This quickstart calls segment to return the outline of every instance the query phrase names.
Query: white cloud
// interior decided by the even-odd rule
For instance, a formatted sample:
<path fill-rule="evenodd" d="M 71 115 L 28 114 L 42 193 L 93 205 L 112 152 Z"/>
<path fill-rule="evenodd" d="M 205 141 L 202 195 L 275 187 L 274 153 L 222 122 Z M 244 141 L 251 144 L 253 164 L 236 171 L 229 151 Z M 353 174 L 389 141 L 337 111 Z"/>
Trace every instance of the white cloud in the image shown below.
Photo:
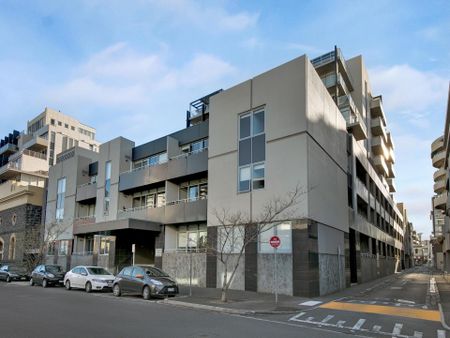
<path fill-rule="evenodd" d="M 183 18 L 183 20 L 178 20 L 184 24 L 189 24 L 210 31 L 218 29 L 225 31 L 240 31 L 248 29 L 256 25 L 259 18 L 259 13 L 251 13 L 244 11 L 236 13 L 231 13 L 224 8 L 216 6 L 212 6 L 192 0 L 150 0 L 151 3 L 161 9 L 169 12 L 174 15 L 175 19 Z"/>
<path fill-rule="evenodd" d="M 84 63 L 75 68 L 71 77 L 64 83 L 51 87 L 47 92 L 47 96 L 53 105 L 65 105 L 69 103 L 75 103 L 79 106 L 92 104 L 104 107 L 114 107 L 120 105 L 140 106 L 149 102 L 156 96 L 165 96 L 170 97 L 169 92 L 193 88 L 214 87 L 215 83 L 235 74 L 235 68 L 225 61 L 213 55 L 201 53 L 194 56 L 184 64 L 174 68 L 168 63 L 165 51 L 151 54 L 140 54 L 124 43 L 118 43 L 103 50 L 93 55 Z"/>
<path fill-rule="evenodd" d="M 448 89 L 448 80 L 432 72 L 428 72 L 420 71 L 408 65 L 395 65 L 388 68 L 384 67 L 380 67 L 370 70 L 373 93 L 383 93 L 383 99 L 385 106 L 391 111 L 397 112 L 409 118 L 409 121 L 417 126 L 429 127 L 427 117 L 434 108 L 441 107 L 443 102 L 445 102 Z"/>
<path fill-rule="evenodd" d="M 258 38 L 256 37 L 252 37 L 250 38 L 245 40 L 240 44 L 244 47 L 250 49 L 255 49 L 264 47 L 264 42 Z"/>
<path fill-rule="evenodd" d="M 322 50 L 314 46 L 306 44 L 300 43 L 287 43 L 286 45 L 286 49 L 291 50 L 299 51 L 304 53 L 308 53 L 317 54 L 324 52 Z"/>

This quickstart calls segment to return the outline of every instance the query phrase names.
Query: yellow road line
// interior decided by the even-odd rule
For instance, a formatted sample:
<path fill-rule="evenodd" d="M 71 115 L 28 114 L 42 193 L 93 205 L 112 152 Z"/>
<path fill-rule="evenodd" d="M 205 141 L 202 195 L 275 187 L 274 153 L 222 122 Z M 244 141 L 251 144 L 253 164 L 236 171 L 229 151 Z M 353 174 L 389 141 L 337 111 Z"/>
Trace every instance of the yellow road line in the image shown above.
<path fill-rule="evenodd" d="M 435 310 L 428 310 L 411 308 L 397 307 L 377 305 L 361 304 L 350 303 L 340 302 L 330 302 L 320 306 L 320 308 L 324 308 L 338 310 L 358 312 L 371 313 L 384 315 L 388 315 L 406 317 L 419 319 L 433 321 L 440 321 L 440 315 L 439 311 Z"/>

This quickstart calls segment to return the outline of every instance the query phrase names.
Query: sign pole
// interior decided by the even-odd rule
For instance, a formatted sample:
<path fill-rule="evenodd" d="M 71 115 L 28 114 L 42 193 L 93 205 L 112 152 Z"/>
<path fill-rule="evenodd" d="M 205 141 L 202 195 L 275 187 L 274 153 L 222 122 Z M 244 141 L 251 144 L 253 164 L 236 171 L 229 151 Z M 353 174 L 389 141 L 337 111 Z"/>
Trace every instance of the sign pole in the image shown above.
<path fill-rule="evenodd" d="M 277 253 L 278 249 L 276 248 L 274 248 L 275 252 L 275 261 L 274 259 L 275 265 L 275 298 L 275 304 L 278 304 L 278 289 L 277 285 L 278 281 L 278 276 L 277 259 Z"/>
<path fill-rule="evenodd" d="M 135 244 L 132 244 L 132 264 L 134 267 L 135 263 Z"/>

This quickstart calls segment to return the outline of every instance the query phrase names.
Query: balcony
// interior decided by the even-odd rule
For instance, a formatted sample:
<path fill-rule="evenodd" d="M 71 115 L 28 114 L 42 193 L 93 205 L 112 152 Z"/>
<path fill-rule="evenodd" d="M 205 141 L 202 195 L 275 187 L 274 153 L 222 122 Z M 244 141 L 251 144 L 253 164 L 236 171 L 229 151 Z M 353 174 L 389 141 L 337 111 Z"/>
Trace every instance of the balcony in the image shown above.
<path fill-rule="evenodd" d="M 9 155 L 14 153 L 18 151 L 18 149 L 17 145 L 10 143 L 8 143 L 4 145 L 0 148 L 0 155 Z"/>
<path fill-rule="evenodd" d="M 447 201 L 447 193 L 445 192 L 441 194 L 434 197 L 434 207 L 437 209 L 444 210 L 446 209 Z"/>
<path fill-rule="evenodd" d="M 388 159 L 389 155 L 389 152 L 387 147 L 386 146 L 384 141 L 381 136 L 377 136 L 372 138 L 372 145 L 371 143 L 372 148 L 372 152 L 376 155 L 381 155 Z"/>
<path fill-rule="evenodd" d="M 34 137 L 30 139 L 30 140 L 23 144 L 23 148 L 38 152 L 47 149 L 48 145 L 48 140 L 39 136 L 34 136 Z"/>
<path fill-rule="evenodd" d="M 433 177 L 435 182 L 439 180 L 446 180 L 447 176 L 447 171 L 443 168 L 441 168 L 434 172 Z"/>
<path fill-rule="evenodd" d="M 9 200 L 15 196 L 23 195 L 27 195 L 36 198 L 36 197 L 43 198 L 45 190 L 43 186 L 39 187 L 25 182 L 17 182 L 9 180 L 1 184 L 0 185 L 0 203 Z"/>
<path fill-rule="evenodd" d="M 208 171 L 208 152 L 207 147 L 198 151 L 194 151 L 189 153 L 183 154 L 173 157 L 169 161 L 168 166 L 167 179 L 173 179 Z"/>
<path fill-rule="evenodd" d="M 371 114 L 372 118 L 380 117 L 383 121 L 386 121 L 386 119 L 384 111 L 382 101 L 382 97 L 380 96 L 376 96 L 378 97 L 373 97 L 371 103 L 370 107 L 371 109 Z"/>
<path fill-rule="evenodd" d="M 393 140 L 390 132 L 387 132 L 387 140 L 386 144 L 389 148 L 394 149 L 395 149 Z"/>
<path fill-rule="evenodd" d="M 439 168 L 443 167 L 445 160 L 445 151 L 441 151 L 439 152 L 434 154 L 434 155 L 432 158 L 432 163 L 433 167 L 438 168 Z"/>
<path fill-rule="evenodd" d="M 395 178 L 396 176 L 393 164 L 393 163 L 388 161 L 386 162 L 388 169 L 388 173 L 387 177 L 391 178 Z"/>
<path fill-rule="evenodd" d="M 82 217 L 79 217 L 74 219 L 73 224 L 75 226 L 79 226 L 95 224 L 95 216 L 86 216 Z"/>
<path fill-rule="evenodd" d="M 388 148 L 388 150 L 389 156 L 388 161 L 392 163 L 395 163 L 395 156 L 394 152 L 392 148 Z"/>
<path fill-rule="evenodd" d="M 373 158 L 373 163 L 374 167 L 378 173 L 379 174 L 383 176 L 387 176 L 389 174 L 389 170 L 386 163 L 383 155 L 378 155 Z"/>
<path fill-rule="evenodd" d="M 436 140 L 432 142 L 431 147 L 431 152 L 433 153 L 444 150 L 444 143 L 443 136 L 441 136 L 436 139 Z"/>
<path fill-rule="evenodd" d="M 386 179 L 388 187 L 389 187 L 389 191 L 390 193 L 394 193 L 396 192 L 396 188 L 394 183 L 394 179 L 393 178 L 390 178 Z"/>
<path fill-rule="evenodd" d="M 347 130 L 354 135 L 354 136 L 357 141 L 367 139 L 367 129 L 363 120 L 351 96 L 352 95 L 344 95 L 339 97 L 338 98 L 338 106 L 343 116 L 346 120 L 347 124 Z"/>
<path fill-rule="evenodd" d="M 367 188 L 362 181 L 360 181 L 357 177 L 356 182 L 356 190 L 357 194 L 367 202 L 370 200 L 368 198 L 369 194 L 368 190 Z"/>
<path fill-rule="evenodd" d="M 446 180 L 441 180 L 434 183 L 434 191 L 436 194 L 440 194 L 443 193 L 446 189 Z"/>
<path fill-rule="evenodd" d="M 312 65 L 314 66 L 318 74 L 321 75 L 335 71 L 337 71 L 335 67 L 337 62 L 338 69 L 338 73 L 342 74 L 342 76 L 345 81 L 346 86 L 349 90 L 348 92 L 353 91 L 353 88 L 351 79 L 350 74 L 347 67 L 345 59 L 340 49 L 336 49 L 336 50 L 325 54 L 311 60 Z"/>
<path fill-rule="evenodd" d="M 97 184 L 96 182 L 94 183 L 89 183 L 81 185 L 78 186 L 76 192 L 76 202 L 87 203 L 96 199 L 97 193 Z"/>
<path fill-rule="evenodd" d="M 161 224 L 172 224 L 190 222 L 206 221 L 207 209 L 207 201 L 206 197 L 201 199 L 190 199 L 168 202 L 163 206 L 157 207 L 147 206 L 122 210 L 118 212 L 118 219 L 134 219 L 148 221 Z"/>
<path fill-rule="evenodd" d="M 385 142 L 386 140 L 387 142 L 387 137 L 386 128 L 385 124 L 381 117 L 377 117 L 372 119 L 371 120 L 371 127 L 372 135 L 377 136 L 381 136 Z"/>
<path fill-rule="evenodd" d="M 332 72 L 323 77 L 321 77 L 322 81 L 327 89 L 333 88 L 337 86 L 339 91 L 339 95 L 345 95 L 351 92 L 348 89 L 344 79 L 343 80 L 343 76 L 339 73 L 337 74 L 334 72 Z"/>
<path fill-rule="evenodd" d="M 46 155 L 38 153 L 25 149 L 20 152 L 16 153 L 9 157 L 9 162 L 5 165 L 0 168 L 0 179 L 4 180 L 9 179 L 16 177 L 21 173 L 40 173 L 42 174 L 48 172 L 48 164 L 46 159 Z"/>
<path fill-rule="evenodd" d="M 168 166 L 168 162 L 162 162 L 154 165 L 148 165 L 137 168 L 120 174 L 119 187 L 119 191 L 131 191 L 137 188 L 146 186 L 161 182 L 167 180 Z"/>

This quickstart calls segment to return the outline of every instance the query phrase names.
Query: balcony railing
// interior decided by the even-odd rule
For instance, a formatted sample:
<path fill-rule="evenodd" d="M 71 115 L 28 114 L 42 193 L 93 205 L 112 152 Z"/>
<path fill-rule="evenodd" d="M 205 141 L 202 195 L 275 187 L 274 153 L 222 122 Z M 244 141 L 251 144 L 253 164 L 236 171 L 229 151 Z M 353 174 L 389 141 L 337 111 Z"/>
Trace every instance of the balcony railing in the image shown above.
<path fill-rule="evenodd" d="M 8 143 L 0 147 L 0 154 L 2 154 L 8 151 L 9 152 L 14 152 L 18 150 L 18 147 L 16 145 L 11 143 Z"/>
<path fill-rule="evenodd" d="M 145 164 L 131 169 L 127 171 L 121 172 L 120 174 L 130 173 L 142 170 L 148 168 L 163 164 L 168 162 L 168 160 L 166 157 L 165 159 L 159 160 L 155 162 Z"/>
<path fill-rule="evenodd" d="M 207 199 L 207 195 L 203 195 L 205 196 L 200 196 L 192 198 L 189 198 L 172 201 L 166 203 L 166 205 L 177 205 L 177 204 L 193 202 L 201 200 Z"/>
<path fill-rule="evenodd" d="M 204 148 L 196 150 L 190 151 L 192 152 L 183 153 L 179 155 L 171 157 L 170 160 L 175 160 L 188 157 L 189 156 L 200 153 L 207 150 L 208 148 L 209 147 L 204 147 Z"/>
<path fill-rule="evenodd" d="M 183 199 L 171 201 L 163 203 L 157 204 L 150 203 L 147 205 L 136 207 L 127 208 L 120 210 L 119 211 L 120 214 L 139 211 L 148 209 L 157 208 L 168 206 L 175 205 L 183 203 L 195 202 L 195 201 L 207 199 L 207 195 L 203 196 L 199 196 L 199 197 Z"/>
<path fill-rule="evenodd" d="M 23 155 L 29 156 L 41 159 L 46 160 L 47 156 L 44 154 L 27 149 L 23 149 L 23 150 L 10 156 L 9 159 L 9 161 L 14 161 L 21 157 Z"/>

